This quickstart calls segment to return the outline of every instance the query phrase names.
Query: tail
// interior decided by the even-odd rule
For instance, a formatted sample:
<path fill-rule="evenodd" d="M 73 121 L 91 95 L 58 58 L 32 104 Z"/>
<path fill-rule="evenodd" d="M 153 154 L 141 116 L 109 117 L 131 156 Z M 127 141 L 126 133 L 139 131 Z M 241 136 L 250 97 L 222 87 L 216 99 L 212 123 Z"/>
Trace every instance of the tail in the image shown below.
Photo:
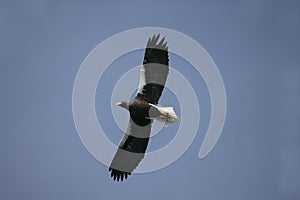
<path fill-rule="evenodd" d="M 157 105 L 157 108 L 160 112 L 160 116 L 156 118 L 157 120 L 161 122 L 166 126 L 168 126 L 168 125 L 179 121 L 179 119 L 176 114 L 173 108 L 174 107 L 158 107 Z"/>

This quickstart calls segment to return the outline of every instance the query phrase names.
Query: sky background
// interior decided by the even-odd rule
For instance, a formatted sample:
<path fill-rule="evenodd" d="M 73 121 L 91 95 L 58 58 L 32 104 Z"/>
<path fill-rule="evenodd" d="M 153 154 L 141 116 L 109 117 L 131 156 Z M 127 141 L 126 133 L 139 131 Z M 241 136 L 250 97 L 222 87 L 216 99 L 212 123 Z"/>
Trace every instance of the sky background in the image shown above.
<path fill-rule="evenodd" d="M 0 199 L 12 200 L 19 199 L 29 200 L 54 199 L 146 199 L 204 199 L 221 200 L 244 199 L 279 200 L 283 199 L 296 200 L 300 198 L 300 41 L 300 2 L 294 1 L 180 1 L 49 1 L 29 1 L 0 1 L 0 149 Z M 201 120 L 199 132 L 190 148 L 179 160 L 164 169 L 150 173 L 133 175 L 123 183 L 113 182 L 109 176 L 107 168 L 91 156 L 80 141 L 73 121 L 72 110 L 72 91 L 76 73 L 85 57 L 99 43 L 114 34 L 133 28 L 155 26 L 173 29 L 184 33 L 197 41 L 206 49 L 217 65 L 222 75 L 227 94 L 228 108 L 226 120 L 222 135 L 212 152 L 204 160 L 199 160 L 197 156 L 209 121 L 209 95 L 200 76 L 193 72 L 191 65 L 171 54 L 170 62 L 191 81 L 200 100 L 201 112 Z M 143 51 L 137 51 L 124 56 L 114 63 L 100 82 L 96 93 L 98 119 L 104 126 L 109 138 L 117 145 L 122 135 L 112 118 L 110 108 L 109 96 L 113 82 L 121 75 L 117 65 L 123 59 L 124 69 L 130 69 L 141 62 Z M 177 125 L 154 137 L 150 144 L 150 150 L 158 149 L 171 140 Z M 178 104 L 171 92 L 166 91 L 160 103 L 172 102 L 176 108 Z M 102 86 L 101 81 L 107 84 Z"/>

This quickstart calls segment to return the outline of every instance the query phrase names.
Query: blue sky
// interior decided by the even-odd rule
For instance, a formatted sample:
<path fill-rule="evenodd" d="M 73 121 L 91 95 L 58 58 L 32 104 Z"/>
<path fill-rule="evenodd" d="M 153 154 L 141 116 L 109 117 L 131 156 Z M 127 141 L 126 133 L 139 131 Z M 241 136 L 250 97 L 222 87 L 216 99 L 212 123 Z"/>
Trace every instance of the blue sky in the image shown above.
<path fill-rule="evenodd" d="M 296 1 L 164 1 L 45 1 L 0 1 L 0 89 L 1 93 L 0 106 L 0 154 L 1 158 L 0 171 L 0 199 L 115 199 L 119 198 L 142 199 L 276 199 L 300 199 L 300 132 L 299 121 L 300 61 L 299 57 L 300 47 L 300 4 Z M 72 92 L 74 80 L 81 63 L 90 51 L 99 43 L 114 34 L 133 28 L 155 26 L 169 28 L 182 32 L 198 41 L 208 52 L 214 60 L 222 75 L 227 92 L 228 108 L 225 126 L 219 141 L 209 156 L 202 160 L 197 157 L 209 119 L 209 97 L 201 77 L 195 74 L 190 65 L 171 54 L 171 61 L 191 82 L 198 91 L 196 96 L 203 102 L 201 113 L 203 123 L 194 142 L 187 152 L 173 164 L 159 171 L 140 175 L 134 175 L 122 184 L 113 182 L 109 176 L 107 168 L 91 156 L 82 145 L 75 128 L 72 115 Z M 165 145 L 173 136 L 173 128 L 164 131 L 165 135 L 160 134 L 151 141 L 150 148 L 155 149 Z M 142 61 L 140 50 L 121 58 L 128 69 Z M 110 84 L 103 87 L 99 85 L 96 96 L 99 101 L 96 106 L 99 119 L 103 108 L 101 94 L 110 92 Z M 115 122 L 107 118 L 106 130 L 118 131 Z M 171 93 L 166 92 L 161 102 L 175 102 Z M 119 133 L 111 133 L 110 138 L 117 143 L 121 136 Z M 118 72 L 117 66 L 112 66 L 111 71 L 107 71 L 107 77 Z"/>

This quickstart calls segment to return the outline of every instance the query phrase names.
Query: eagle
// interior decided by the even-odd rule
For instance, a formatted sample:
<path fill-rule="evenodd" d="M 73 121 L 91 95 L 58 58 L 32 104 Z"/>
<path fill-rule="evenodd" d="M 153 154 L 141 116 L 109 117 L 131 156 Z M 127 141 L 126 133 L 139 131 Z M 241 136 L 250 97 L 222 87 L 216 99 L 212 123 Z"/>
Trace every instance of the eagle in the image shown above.
<path fill-rule="evenodd" d="M 179 120 L 173 108 L 171 107 L 161 107 L 157 105 L 164 89 L 169 70 L 169 64 L 168 47 L 164 37 L 159 41 L 160 37 L 160 33 L 148 39 L 142 64 L 140 70 L 140 78 L 136 96 L 131 102 L 118 102 L 116 105 L 126 109 L 130 114 L 129 124 L 125 133 L 110 164 L 109 169 L 112 178 L 116 181 L 122 181 L 128 178 L 144 157 L 149 141 L 152 123 L 154 119 L 159 121 L 166 126 Z"/>

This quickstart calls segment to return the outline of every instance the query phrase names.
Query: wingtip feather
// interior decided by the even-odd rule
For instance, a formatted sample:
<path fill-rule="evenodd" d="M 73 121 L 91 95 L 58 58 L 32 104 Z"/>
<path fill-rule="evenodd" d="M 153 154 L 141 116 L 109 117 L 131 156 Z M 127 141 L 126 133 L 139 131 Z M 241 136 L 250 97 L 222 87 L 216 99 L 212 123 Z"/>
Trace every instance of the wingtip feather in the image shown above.
<path fill-rule="evenodd" d="M 164 37 L 160 40 L 159 41 L 160 35 L 161 34 L 154 34 L 153 36 L 148 39 L 146 47 L 149 48 L 156 48 L 166 50 L 168 50 L 167 41 L 165 41 L 165 37 Z"/>
<path fill-rule="evenodd" d="M 113 180 L 118 182 L 121 181 L 121 182 L 127 179 L 131 173 L 129 172 L 125 172 L 121 171 L 111 168 L 109 168 L 109 171 L 111 171 L 111 175 L 110 175 L 113 179 Z"/>

